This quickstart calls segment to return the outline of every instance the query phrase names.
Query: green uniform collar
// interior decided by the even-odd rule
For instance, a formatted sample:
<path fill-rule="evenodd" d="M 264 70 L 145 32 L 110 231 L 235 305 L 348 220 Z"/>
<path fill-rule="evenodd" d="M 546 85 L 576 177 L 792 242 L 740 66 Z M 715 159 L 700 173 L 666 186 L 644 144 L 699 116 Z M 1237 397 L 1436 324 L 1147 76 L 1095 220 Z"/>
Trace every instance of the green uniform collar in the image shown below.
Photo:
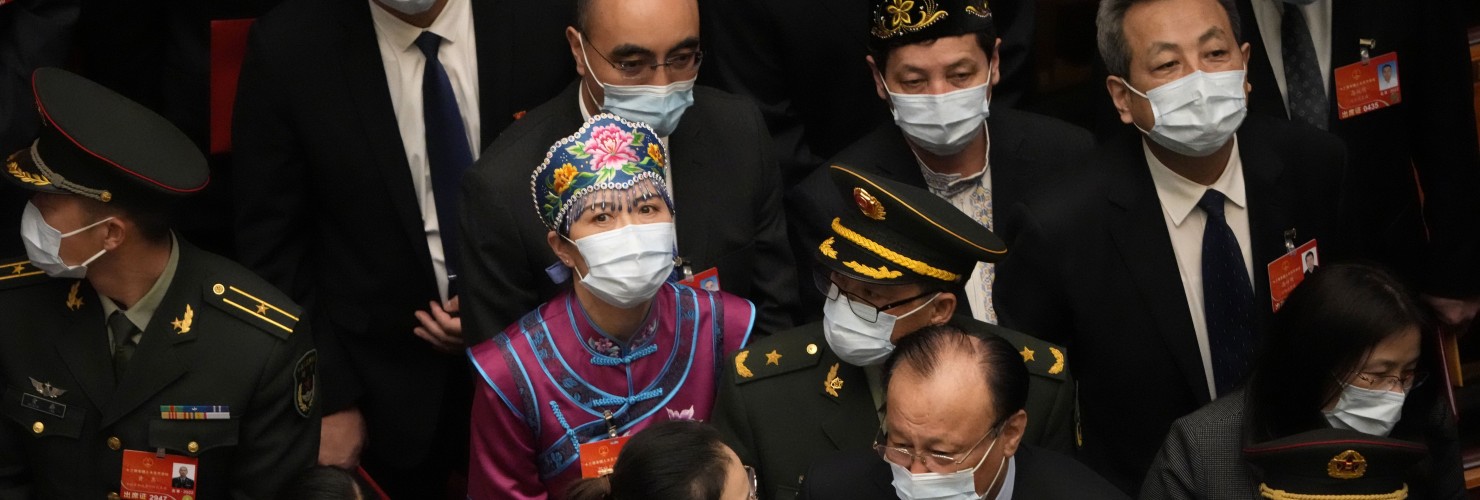
<path fill-rule="evenodd" d="M 179 254 L 179 243 L 172 233 L 170 256 L 163 271 L 149 290 L 134 306 L 125 311 L 125 317 L 138 328 L 141 333 L 146 329 L 152 317 L 168 291 L 178 268 Z M 99 295 L 105 318 L 109 317 L 116 311 L 121 309 L 111 298 Z"/>

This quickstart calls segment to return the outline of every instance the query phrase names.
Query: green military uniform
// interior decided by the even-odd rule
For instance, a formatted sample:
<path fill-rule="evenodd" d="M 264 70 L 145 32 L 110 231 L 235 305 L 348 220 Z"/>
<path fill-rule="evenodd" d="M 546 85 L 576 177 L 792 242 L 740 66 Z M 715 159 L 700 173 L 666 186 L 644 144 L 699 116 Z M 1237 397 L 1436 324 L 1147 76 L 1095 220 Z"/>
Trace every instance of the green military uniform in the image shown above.
<path fill-rule="evenodd" d="M 762 500 L 789 500 L 795 496 L 802 476 L 814 460 L 837 451 L 869 448 L 880 429 L 883 397 L 878 365 L 863 368 L 844 361 L 829 343 L 824 320 L 756 341 L 728 361 L 713 415 L 714 423 L 742 461 L 756 469 Z M 945 201 L 923 189 L 856 172 L 844 166 L 832 166 L 832 178 L 858 206 L 832 221 L 833 235 L 818 244 L 817 260 L 836 273 L 858 281 L 884 285 L 920 284 L 946 290 L 960 284 L 979 261 L 997 261 L 1007 250 L 995 235 Z M 1069 369 L 1066 349 L 1008 329 L 974 320 L 960 310 L 950 322 L 964 329 L 998 335 L 1014 345 L 1031 375 L 1025 410 L 1028 418 L 1024 442 L 1069 453 L 1075 448 L 1075 388 Z"/>
<path fill-rule="evenodd" d="M 316 354 L 300 308 L 276 289 L 237 264 L 168 235 L 169 259 L 149 290 L 127 307 L 94 290 L 92 278 L 54 278 L 49 275 L 73 275 L 59 259 L 58 238 L 34 229 L 45 222 L 33 204 L 21 226 L 29 257 L 0 260 L 0 498 L 271 498 L 290 477 L 315 463 L 319 433 L 319 411 L 315 402 Z M 151 112 L 91 82 L 59 70 L 43 68 L 32 79 L 45 123 L 39 141 L 7 159 L 3 178 L 53 198 L 75 196 L 117 206 L 130 216 L 151 203 L 167 203 L 172 190 L 187 194 L 204 186 L 207 176 L 203 157 L 179 131 Z M 172 488 L 180 466 L 189 466 L 191 484 L 160 496 L 139 495 L 146 487 Z M 114 272 L 133 263 L 112 262 Z"/>

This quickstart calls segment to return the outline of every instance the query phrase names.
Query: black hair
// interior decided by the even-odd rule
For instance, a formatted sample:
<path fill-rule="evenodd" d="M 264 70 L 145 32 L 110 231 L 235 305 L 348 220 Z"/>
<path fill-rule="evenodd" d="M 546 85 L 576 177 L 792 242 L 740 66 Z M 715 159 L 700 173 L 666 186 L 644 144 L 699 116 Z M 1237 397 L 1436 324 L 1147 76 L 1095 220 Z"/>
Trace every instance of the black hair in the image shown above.
<path fill-rule="evenodd" d="M 173 209 L 176 204 L 164 201 L 126 201 L 114 200 L 108 203 L 100 202 L 83 197 L 83 211 L 96 220 L 100 220 L 106 217 L 122 215 L 128 219 L 144 239 L 154 243 L 167 242 L 170 234 L 173 221 Z"/>
<path fill-rule="evenodd" d="M 1134 5 L 1154 0 L 1102 0 L 1099 5 L 1096 20 L 1098 50 L 1109 74 L 1122 77 L 1128 76 L 1131 57 L 1131 50 L 1125 37 L 1124 20 L 1126 12 Z M 1236 45 L 1241 46 L 1243 42 L 1240 14 L 1233 0 L 1216 0 L 1228 17 Z"/>
<path fill-rule="evenodd" d="M 890 40 L 870 44 L 869 51 L 881 76 L 886 72 L 887 63 L 893 51 L 900 47 L 917 44 L 926 45 L 935 43 L 940 38 L 934 38 L 923 40 L 913 40 L 905 39 L 908 41 Z M 988 63 L 992 62 L 993 49 L 995 48 L 997 36 L 994 30 L 989 29 L 975 32 L 948 36 L 958 36 L 966 34 L 975 34 L 978 44 L 985 56 Z"/>
<path fill-rule="evenodd" d="M 973 356 L 982 372 L 997 421 L 994 426 L 1024 408 L 1027 398 L 1029 375 L 1021 356 L 1008 341 L 990 333 L 967 330 L 948 323 L 924 327 L 903 337 L 883 366 L 882 381 L 886 388 L 896 371 L 906 367 L 923 376 L 930 376 L 936 371 L 941 359 L 951 352 L 957 352 Z"/>
<path fill-rule="evenodd" d="M 718 500 L 723 492 L 729 459 L 719 433 L 712 427 L 701 422 L 688 420 L 672 420 L 654 424 L 633 436 L 619 454 L 611 474 L 604 477 L 584 479 L 574 484 L 566 493 L 566 500 L 633 500 L 658 498 L 676 500 Z"/>
<path fill-rule="evenodd" d="M 336 467 L 328 466 L 315 466 L 301 472 L 286 484 L 276 498 L 280 500 L 353 500 L 358 499 L 379 500 L 373 489 L 369 488 L 353 473 Z"/>
<path fill-rule="evenodd" d="M 1432 332 L 1430 319 L 1406 286 L 1386 270 L 1371 265 L 1347 263 L 1321 266 L 1298 286 L 1275 315 L 1273 325 L 1266 333 L 1248 384 L 1246 426 L 1250 438 L 1256 443 L 1329 426 L 1321 411 L 1341 394 L 1343 378 L 1361 367 L 1372 349 L 1384 340 L 1416 328 L 1422 334 L 1420 369 L 1432 368 L 1437 361 L 1428 341 Z M 1408 393 L 1398 429 L 1423 425 L 1437 398 L 1433 382 L 1416 387 Z"/>

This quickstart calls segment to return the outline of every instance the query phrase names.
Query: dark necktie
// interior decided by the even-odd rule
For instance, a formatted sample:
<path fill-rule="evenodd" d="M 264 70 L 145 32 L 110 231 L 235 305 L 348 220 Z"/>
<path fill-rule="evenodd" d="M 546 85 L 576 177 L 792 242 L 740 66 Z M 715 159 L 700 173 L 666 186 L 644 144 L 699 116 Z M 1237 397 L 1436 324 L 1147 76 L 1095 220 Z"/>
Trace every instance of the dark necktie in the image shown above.
<path fill-rule="evenodd" d="M 108 323 L 113 336 L 113 365 L 115 376 L 115 383 L 121 382 L 129 361 L 135 349 L 134 336 L 139 333 L 139 329 L 127 318 L 123 310 L 119 310 L 110 315 Z"/>
<path fill-rule="evenodd" d="M 426 30 L 414 42 L 426 58 L 422 86 L 426 149 L 441 240 L 449 282 L 449 295 L 455 294 L 451 285 L 457 276 L 456 267 L 459 263 L 459 184 L 463 173 L 472 163 L 472 155 L 460 109 L 457 103 L 450 79 L 437 56 L 443 38 Z"/>
<path fill-rule="evenodd" d="M 1285 3 L 1281 23 L 1281 43 L 1289 113 L 1291 120 L 1324 130 L 1328 128 L 1328 101 L 1313 40 L 1305 16 L 1298 5 Z"/>
<path fill-rule="evenodd" d="M 1235 388 L 1242 380 L 1250 363 L 1254 348 L 1254 305 L 1253 290 L 1239 245 L 1224 216 L 1225 195 L 1209 188 L 1197 204 L 1207 216 L 1202 245 L 1202 275 L 1204 310 L 1216 392 L 1220 397 Z"/>

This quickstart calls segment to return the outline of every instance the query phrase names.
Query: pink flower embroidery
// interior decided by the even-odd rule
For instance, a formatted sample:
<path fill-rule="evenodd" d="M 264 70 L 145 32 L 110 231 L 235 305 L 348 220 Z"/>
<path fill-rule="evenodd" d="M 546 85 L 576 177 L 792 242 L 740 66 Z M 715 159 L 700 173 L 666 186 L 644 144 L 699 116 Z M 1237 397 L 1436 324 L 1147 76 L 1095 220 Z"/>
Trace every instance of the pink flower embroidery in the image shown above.
<path fill-rule="evenodd" d="M 690 405 L 687 409 L 674 411 L 673 409 L 665 408 L 668 416 L 669 420 L 694 420 L 695 410 L 693 405 Z"/>
<path fill-rule="evenodd" d="M 584 144 L 584 151 L 592 156 L 591 167 L 593 171 L 599 171 L 606 168 L 613 167 L 619 168 L 630 162 L 636 162 L 639 157 L 630 149 L 630 144 L 633 138 L 632 134 L 615 125 L 606 125 L 594 128 L 591 133 L 591 139 Z"/>

